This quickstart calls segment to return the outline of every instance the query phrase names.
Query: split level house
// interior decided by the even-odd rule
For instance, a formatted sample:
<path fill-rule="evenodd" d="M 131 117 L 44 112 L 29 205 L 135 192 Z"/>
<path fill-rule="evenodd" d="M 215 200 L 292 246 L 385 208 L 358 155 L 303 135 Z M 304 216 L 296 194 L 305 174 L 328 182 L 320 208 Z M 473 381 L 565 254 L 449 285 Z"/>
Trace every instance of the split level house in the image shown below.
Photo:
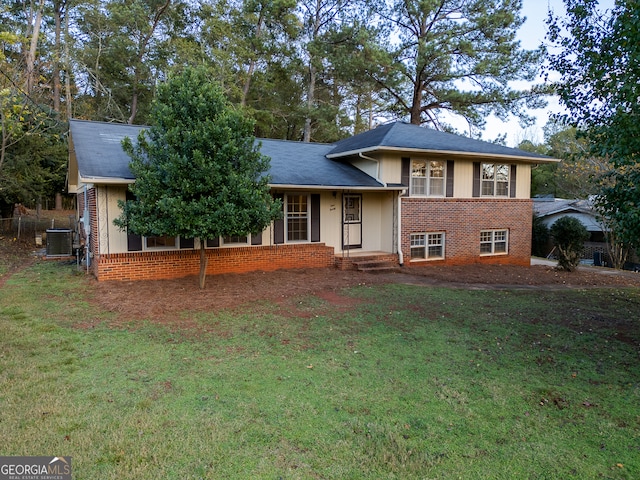
<path fill-rule="evenodd" d="M 120 229 L 112 223 L 121 213 L 117 201 L 129 198 L 128 185 L 136 181 L 129 169 L 130 159 L 122 149 L 122 139 L 129 136 L 134 142 L 144 126 L 70 120 L 69 192 L 77 195 L 78 215 L 85 227 L 91 272 L 100 280 L 128 280 L 173 278 L 198 274 L 200 242 L 206 242 L 209 274 L 314 267 L 356 268 L 370 261 L 383 261 L 398 265 L 420 266 L 482 263 L 530 265 L 532 202 L 530 198 L 531 169 L 538 164 L 558 161 L 549 157 L 400 122 L 391 123 L 331 144 L 307 143 L 259 138 L 261 152 L 270 157 L 270 188 L 273 196 L 282 199 L 283 215 L 258 235 L 206 239 L 155 237 L 141 237 Z"/>

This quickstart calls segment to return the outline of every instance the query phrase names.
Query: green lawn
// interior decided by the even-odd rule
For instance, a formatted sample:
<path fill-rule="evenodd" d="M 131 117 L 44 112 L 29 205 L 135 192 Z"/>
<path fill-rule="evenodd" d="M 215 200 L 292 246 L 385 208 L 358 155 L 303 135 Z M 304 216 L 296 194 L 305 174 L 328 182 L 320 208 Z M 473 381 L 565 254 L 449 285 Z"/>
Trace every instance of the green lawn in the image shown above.
<path fill-rule="evenodd" d="M 71 266 L 43 262 L 14 275 L 0 290 L 0 455 L 71 455 L 75 479 L 247 479 L 251 478 L 368 479 L 553 479 L 640 478 L 640 290 L 482 291 L 399 285 L 359 286 L 342 293 L 359 300 L 353 308 L 331 309 L 320 297 L 295 298 L 300 318 L 282 317 L 264 303 L 243 312 L 220 311 L 207 313 L 181 312 L 181 316 L 203 328 L 173 332 L 150 322 L 130 322 L 126 328 L 109 327 L 112 316 L 87 302 L 91 284 Z M 98 327 L 84 330 L 73 326 L 88 319 Z"/>

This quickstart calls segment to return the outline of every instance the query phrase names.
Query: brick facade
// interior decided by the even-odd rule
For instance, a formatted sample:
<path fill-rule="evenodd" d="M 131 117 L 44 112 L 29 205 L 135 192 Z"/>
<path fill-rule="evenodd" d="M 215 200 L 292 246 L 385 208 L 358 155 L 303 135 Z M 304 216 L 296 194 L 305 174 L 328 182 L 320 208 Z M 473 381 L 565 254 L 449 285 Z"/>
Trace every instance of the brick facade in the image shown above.
<path fill-rule="evenodd" d="M 453 265 L 475 263 L 530 265 L 532 216 L 532 201 L 528 199 L 457 199 L 449 198 L 435 199 L 413 198 L 402 198 L 402 242 L 401 246 L 404 256 L 404 264 L 413 266 L 439 264 Z M 425 232 L 445 232 L 445 260 L 421 261 L 411 261 L 410 252 L 410 234 Z M 508 254 L 481 256 L 480 251 L 480 230 L 509 230 Z"/>
<path fill-rule="evenodd" d="M 291 244 L 272 246 L 223 248 L 207 249 L 208 262 L 207 275 L 227 273 L 241 273 L 253 271 L 271 271 L 281 269 L 334 267 L 334 248 L 319 243 Z M 96 256 L 93 260 L 94 273 L 98 280 L 149 280 L 177 278 L 199 274 L 200 250 L 174 250 L 172 251 L 144 252 L 135 252 Z"/>

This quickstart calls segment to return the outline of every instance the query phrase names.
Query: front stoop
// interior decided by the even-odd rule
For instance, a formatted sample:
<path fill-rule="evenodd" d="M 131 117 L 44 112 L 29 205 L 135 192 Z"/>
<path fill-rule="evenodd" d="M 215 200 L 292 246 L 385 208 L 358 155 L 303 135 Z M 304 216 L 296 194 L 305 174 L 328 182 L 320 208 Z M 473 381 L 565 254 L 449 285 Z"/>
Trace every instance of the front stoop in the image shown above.
<path fill-rule="evenodd" d="M 336 265 L 339 270 L 353 270 L 370 273 L 390 273 L 400 271 L 397 255 L 393 254 L 384 254 L 382 255 L 358 256 L 350 257 L 336 256 Z"/>

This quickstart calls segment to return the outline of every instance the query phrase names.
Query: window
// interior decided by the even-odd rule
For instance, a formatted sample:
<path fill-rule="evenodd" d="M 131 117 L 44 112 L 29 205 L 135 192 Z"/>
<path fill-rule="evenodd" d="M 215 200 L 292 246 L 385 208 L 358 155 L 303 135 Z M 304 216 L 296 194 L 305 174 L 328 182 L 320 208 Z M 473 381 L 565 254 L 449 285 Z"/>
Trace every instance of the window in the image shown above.
<path fill-rule="evenodd" d="M 287 195 L 285 206 L 286 230 L 286 235 L 287 241 L 295 242 L 296 241 L 308 241 L 309 237 L 309 222 L 308 199 L 308 195 Z"/>
<path fill-rule="evenodd" d="M 510 169 L 509 165 L 503 164 L 482 164 L 481 173 L 481 196 L 509 196 L 509 175 Z"/>
<path fill-rule="evenodd" d="M 228 236 L 222 237 L 222 243 L 225 244 L 247 244 L 248 242 L 248 236 L 244 235 L 245 236 Z"/>
<path fill-rule="evenodd" d="M 410 192 L 412 196 L 445 196 L 445 161 L 439 161 L 413 160 L 411 170 L 411 179 Z"/>
<path fill-rule="evenodd" d="M 177 247 L 177 237 L 161 236 L 151 236 L 149 237 L 144 237 L 146 249 L 173 249 Z"/>
<path fill-rule="evenodd" d="M 480 255 L 487 255 L 504 254 L 508 253 L 508 230 L 489 230 L 489 231 L 480 231 Z"/>
<path fill-rule="evenodd" d="M 422 259 L 431 260 L 444 258 L 444 233 L 440 232 L 441 233 L 423 233 L 411 234 L 411 259 Z"/>

